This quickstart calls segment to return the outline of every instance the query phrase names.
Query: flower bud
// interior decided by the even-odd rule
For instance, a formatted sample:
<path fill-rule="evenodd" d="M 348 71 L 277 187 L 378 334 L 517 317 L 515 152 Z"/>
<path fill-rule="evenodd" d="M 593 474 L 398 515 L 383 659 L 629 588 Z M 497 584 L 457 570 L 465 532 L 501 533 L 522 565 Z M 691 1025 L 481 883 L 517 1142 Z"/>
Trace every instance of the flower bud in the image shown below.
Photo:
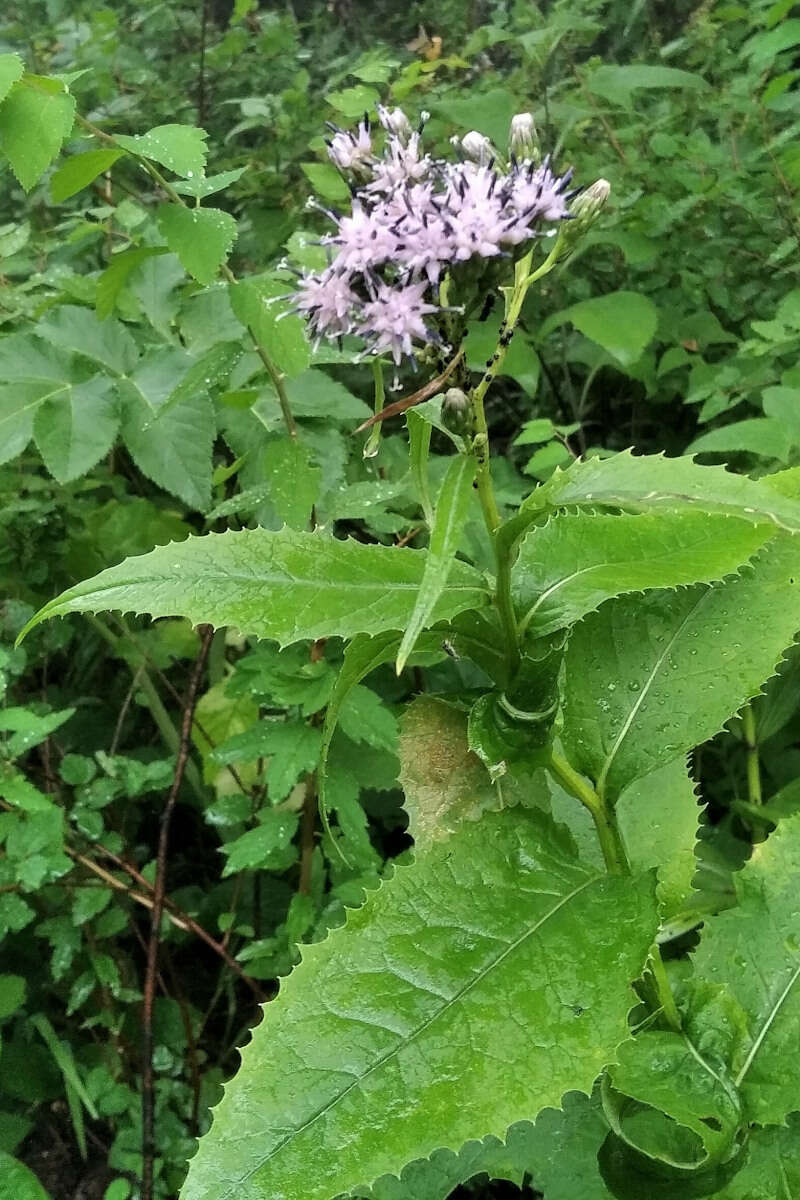
<path fill-rule="evenodd" d="M 582 230 L 588 228 L 594 221 L 606 203 L 610 194 L 610 184 L 606 180 L 601 178 L 576 196 L 570 208 L 570 214 L 574 219 L 574 223 L 579 223 Z"/>
<path fill-rule="evenodd" d="M 476 162 L 481 166 L 485 166 L 498 156 L 489 138 L 475 130 L 468 132 L 462 139 L 461 145 L 466 156 Z"/>
<path fill-rule="evenodd" d="M 569 210 L 569 215 L 572 219 L 563 221 L 560 228 L 556 245 L 557 261 L 562 261 L 572 253 L 576 245 L 594 222 L 605 205 L 610 194 L 610 185 L 605 179 L 599 179 L 574 198 Z"/>
<path fill-rule="evenodd" d="M 451 433 L 464 437 L 470 433 L 472 421 L 470 405 L 467 395 L 460 388 L 452 387 L 445 394 L 442 406 L 441 415 L 443 424 Z"/>
<path fill-rule="evenodd" d="M 539 159 L 536 129 L 532 113 L 518 113 L 511 119 L 509 138 L 509 151 L 519 159 L 528 160 L 534 160 Z"/>
<path fill-rule="evenodd" d="M 398 107 L 391 109 L 379 104 L 377 110 L 381 125 L 390 133 L 396 136 L 405 143 L 411 135 L 411 125 L 404 111 Z"/>

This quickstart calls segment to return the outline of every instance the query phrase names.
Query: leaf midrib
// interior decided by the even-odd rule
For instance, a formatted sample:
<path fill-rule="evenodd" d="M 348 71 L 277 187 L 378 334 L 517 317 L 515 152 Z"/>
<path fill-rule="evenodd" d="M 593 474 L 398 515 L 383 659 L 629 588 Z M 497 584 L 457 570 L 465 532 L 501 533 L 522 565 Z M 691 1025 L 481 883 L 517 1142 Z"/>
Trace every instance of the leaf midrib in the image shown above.
<path fill-rule="evenodd" d="M 593 875 L 565 896 L 533 925 L 508 946 L 480 972 L 472 978 L 449 1000 L 409 1036 L 402 1040 L 359 1076 L 327 1104 L 321 1108 L 306 1122 L 283 1138 L 266 1157 L 239 1179 L 224 1193 L 217 1200 L 228 1200 L 240 1186 L 248 1181 L 291 1141 L 302 1134 L 328 1113 L 367 1078 L 382 1067 L 428 1029 L 446 1013 L 531 936 L 536 934 L 543 925 L 588 887 L 602 879 L 602 875 Z"/>
<path fill-rule="evenodd" d="M 800 964 L 799 964 L 781 994 L 775 1002 L 751 1048 L 744 1063 L 735 1080 L 736 1086 L 740 1087 L 763 1044 L 780 1010 L 800 976 Z"/>
<path fill-rule="evenodd" d="M 603 765 L 596 781 L 597 790 L 602 795 L 605 790 L 605 786 L 610 770 L 622 744 L 632 727 L 636 716 L 648 695 L 667 657 L 689 622 L 694 618 L 701 607 L 712 593 L 712 589 L 707 589 L 685 616 L 662 652 L 658 657 L 615 741 Z"/>

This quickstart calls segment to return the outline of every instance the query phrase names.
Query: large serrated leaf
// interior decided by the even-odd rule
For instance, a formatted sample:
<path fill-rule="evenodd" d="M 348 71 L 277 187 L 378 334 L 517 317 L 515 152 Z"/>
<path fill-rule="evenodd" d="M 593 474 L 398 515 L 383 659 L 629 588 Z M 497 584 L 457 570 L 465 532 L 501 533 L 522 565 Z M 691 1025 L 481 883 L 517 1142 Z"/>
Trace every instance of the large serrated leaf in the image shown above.
<path fill-rule="evenodd" d="M 781 1124 L 800 1103 L 796 1074 L 787 1066 L 795 1060 L 800 1039 L 800 903 L 797 896 L 800 873 L 800 816 L 787 820 L 765 843 L 756 847 L 748 864 L 734 877 L 739 906 L 710 919 L 704 927 L 701 943 L 694 956 L 697 976 L 725 985 L 746 1015 L 748 1027 L 739 1044 L 733 1066 L 735 1081 L 742 1094 L 746 1115 L 757 1124 Z"/>
<path fill-rule="evenodd" d="M 759 690 L 800 628 L 800 542 L 780 534 L 735 578 L 711 587 L 699 586 L 677 593 L 658 592 L 644 597 L 624 597 L 610 601 L 574 628 L 565 659 L 564 745 L 571 764 L 594 780 L 600 792 L 614 798 L 626 786 L 716 734 L 728 718 Z"/>
<path fill-rule="evenodd" d="M 743 564 L 774 535 L 774 524 L 754 525 L 725 515 L 664 510 L 653 513 L 611 515 L 583 513 L 562 513 L 525 536 L 512 575 L 513 600 L 521 617 L 521 626 L 538 637 L 572 624 L 608 599 L 629 592 L 720 580 Z"/>
<path fill-rule="evenodd" d="M 76 108 L 75 100 L 59 80 L 31 74 L 25 76 L 11 87 L 0 109 L 0 148 L 7 158 L 16 177 L 26 192 L 30 191 L 56 156 L 72 128 Z M 16 56 L 3 56 L 5 80 L 16 73 Z"/>
<path fill-rule="evenodd" d="M 29 627 L 48 617 L 73 612 L 95 612 L 119 609 L 158 616 L 183 615 L 196 624 L 231 625 L 244 633 L 273 639 L 283 644 L 310 638 L 376 633 L 405 627 L 425 568 L 425 552 L 344 541 L 285 529 L 276 533 L 260 528 L 190 538 L 125 561 L 62 593 L 39 612 Z M 458 562 L 431 618 L 438 621 L 489 601 L 478 571 Z"/>
<path fill-rule="evenodd" d="M 575 463 L 563 471 L 558 470 L 523 502 L 522 512 L 531 515 L 562 507 L 610 507 L 638 511 L 662 508 L 677 510 L 693 508 L 703 512 L 729 514 L 757 524 L 767 521 L 792 532 L 800 531 L 800 502 L 792 496 L 782 496 L 772 483 L 732 474 L 720 466 L 700 466 L 690 457 L 667 458 L 661 455 L 639 456 L 626 451 L 607 458 L 593 458 Z"/>
<path fill-rule="evenodd" d="M 44 400 L 34 414 L 33 431 L 37 446 L 50 473 L 62 484 L 75 479 L 90 470 L 110 448 L 114 441 L 120 423 L 116 402 L 111 392 L 111 382 L 106 376 L 96 375 L 83 383 L 68 386 L 57 396 Z"/>
<path fill-rule="evenodd" d="M 410 1163 L 398 1177 L 384 1176 L 364 1195 L 373 1200 L 447 1200 L 454 1188 L 476 1176 L 488 1175 L 492 1179 L 510 1180 L 519 1187 L 527 1174 L 548 1200 L 612 1200 L 600 1176 L 597 1164 L 597 1152 L 609 1131 L 598 1100 L 579 1093 L 568 1093 L 560 1109 L 546 1109 L 540 1113 L 535 1123 L 521 1122 L 511 1126 L 504 1141 L 491 1137 L 466 1143 L 457 1154 L 446 1150 L 438 1150 L 427 1159 Z"/>
<path fill-rule="evenodd" d="M 656 927 L 652 877 L 612 878 L 589 871 L 577 861 L 571 839 L 542 813 L 519 810 L 465 823 L 448 839 L 403 868 L 323 943 L 304 948 L 302 963 L 283 985 L 279 999 L 269 1006 L 190 1168 L 183 1200 L 325 1200 L 400 1169 L 408 1160 L 488 1134 L 502 1135 L 515 1118 L 558 1104 L 566 1090 L 590 1091 L 593 1080 L 626 1037 L 632 978 L 640 972 Z M 521 1060 L 520 1040 L 529 1050 Z"/>

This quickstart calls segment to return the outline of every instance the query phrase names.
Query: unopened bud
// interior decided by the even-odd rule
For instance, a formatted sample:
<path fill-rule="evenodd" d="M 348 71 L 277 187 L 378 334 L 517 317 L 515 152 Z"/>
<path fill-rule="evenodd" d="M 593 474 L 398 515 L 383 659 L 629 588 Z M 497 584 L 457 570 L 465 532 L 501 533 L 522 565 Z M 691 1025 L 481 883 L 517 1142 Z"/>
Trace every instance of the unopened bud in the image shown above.
<path fill-rule="evenodd" d="M 533 117 L 531 113 L 518 113 L 511 119 L 509 138 L 509 151 L 519 159 L 528 160 L 538 159 L 537 134 Z"/>
<path fill-rule="evenodd" d="M 489 138 L 475 130 L 469 132 L 462 138 L 461 145 L 464 152 L 467 156 L 481 166 L 485 166 L 498 156 Z"/>
<path fill-rule="evenodd" d="M 610 194 L 610 185 L 605 179 L 599 179 L 574 198 L 569 210 L 571 219 L 563 221 L 560 226 L 556 248 L 558 261 L 562 261 L 571 255 L 577 244 L 594 222 L 605 205 Z"/>
<path fill-rule="evenodd" d="M 378 104 L 377 109 L 380 122 L 388 132 L 397 136 L 405 143 L 411 135 L 411 125 L 404 111 L 398 107 L 390 109 Z"/>
<path fill-rule="evenodd" d="M 462 437 L 468 435 L 471 429 L 471 412 L 468 398 L 461 388 L 451 387 L 445 394 L 441 410 L 442 422 L 450 432 Z"/>
<path fill-rule="evenodd" d="M 596 218 L 607 202 L 611 188 L 609 183 L 604 179 L 599 179 L 576 196 L 570 208 L 570 213 L 574 219 L 573 224 L 579 223 L 582 229 L 586 229 Z"/>

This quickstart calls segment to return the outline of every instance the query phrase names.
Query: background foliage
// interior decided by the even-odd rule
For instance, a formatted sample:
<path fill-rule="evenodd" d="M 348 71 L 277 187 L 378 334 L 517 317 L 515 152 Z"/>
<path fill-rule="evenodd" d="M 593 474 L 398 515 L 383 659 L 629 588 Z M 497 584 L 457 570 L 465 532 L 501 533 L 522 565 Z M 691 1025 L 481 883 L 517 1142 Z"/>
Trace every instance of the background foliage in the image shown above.
<path fill-rule="evenodd" d="M 544 144 L 588 180 L 610 179 L 613 203 L 570 262 L 531 294 L 490 413 L 499 495 L 509 505 L 583 451 L 696 452 L 757 476 L 800 461 L 797 92 L 800 21 L 791 3 L 444 0 L 439 5 L 303 0 L 293 6 L 115 0 L 104 8 L 78 0 L 30 0 L 0 17 L 0 53 L 20 53 L 30 74 L 64 76 L 84 118 L 117 141 L 97 147 L 62 91 L 35 93 L 48 114 L 39 150 L 22 137 L 28 92 L 11 92 L 0 132 L 5 156 L 0 205 L 0 578 L 0 796 L 0 1034 L 0 1152 L 29 1165 L 55 1200 L 135 1197 L 141 1164 L 139 1015 L 160 813 L 171 780 L 184 696 L 200 642 L 188 622 L 72 618 L 38 627 L 19 650 L 13 640 L 32 613 L 59 591 L 125 557 L 211 529 L 323 525 L 368 544 L 422 544 L 400 421 L 388 426 L 370 458 L 352 431 L 371 411 L 370 373 L 334 349 L 311 351 L 285 302 L 294 267 L 317 262 L 324 217 L 305 208 L 311 189 L 335 206 L 347 192 L 323 153 L 322 120 L 351 123 L 380 99 L 431 112 L 430 135 L 443 146 L 453 130 L 474 127 L 502 142 L 512 113 L 532 109 Z M 342 650 L 338 639 L 288 647 L 216 633 L 172 833 L 155 1024 L 157 1193 L 172 1198 L 258 1008 L 297 959 L 297 943 L 320 939 L 410 845 L 398 782 L 397 712 L 413 693 L 475 686 L 470 667 L 430 646 L 397 678 L 386 664 L 348 695 L 329 754 L 328 802 L 338 815 L 334 832 L 319 830 L 314 772 Z M 731 871 L 798 801 L 800 699 L 792 655 L 750 712 L 751 730 L 736 720 L 694 754 L 693 771 L 709 803 L 705 885 L 733 898 Z M 511 1158 L 498 1144 L 495 1183 L 471 1179 L 469 1147 L 452 1163 L 445 1154 L 430 1196 L 517 1194 L 572 1195 L 547 1153 L 547 1112 Z M 595 1155 L 597 1107 L 579 1098 L 565 1112 L 580 1133 L 566 1151 L 573 1185 L 587 1144 Z M 279 366 L 301 437 L 288 437 L 276 392 L 246 326 Z M 500 314 L 492 313 L 470 331 L 469 366 L 479 368 L 495 342 Z M 15 1197 L 38 1190 L 17 1164 L 0 1185 Z M 486 563 L 488 551 L 478 520 L 465 530 L 472 561 Z M 430 476 L 438 489 L 448 463 L 434 452 Z M 763 795 L 752 795 L 752 754 L 758 753 Z M 724 958 L 724 931 L 703 952 Z M 218 270 L 227 256 L 238 283 Z M 166 205 L 167 188 L 188 206 Z M 541 1170 L 522 1178 L 525 1158 Z"/>

